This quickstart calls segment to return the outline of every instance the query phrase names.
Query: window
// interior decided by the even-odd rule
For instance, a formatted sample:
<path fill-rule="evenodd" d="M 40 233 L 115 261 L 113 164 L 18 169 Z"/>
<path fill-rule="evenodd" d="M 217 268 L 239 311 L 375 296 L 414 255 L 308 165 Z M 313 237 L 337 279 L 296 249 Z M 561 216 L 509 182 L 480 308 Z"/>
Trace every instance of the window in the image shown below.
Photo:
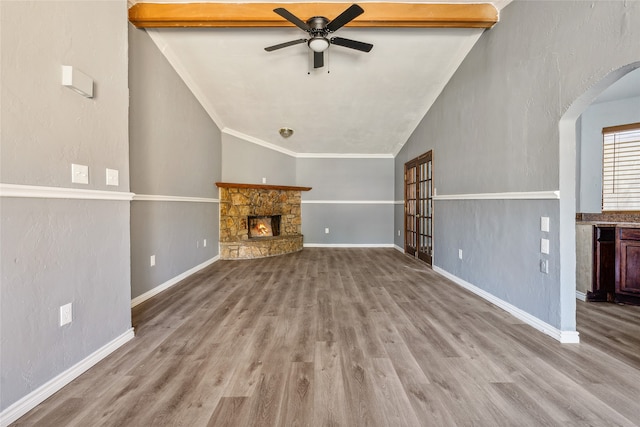
<path fill-rule="evenodd" d="M 603 202 L 602 207 L 603 211 L 640 211 L 640 123 L 603 128 Z"/>

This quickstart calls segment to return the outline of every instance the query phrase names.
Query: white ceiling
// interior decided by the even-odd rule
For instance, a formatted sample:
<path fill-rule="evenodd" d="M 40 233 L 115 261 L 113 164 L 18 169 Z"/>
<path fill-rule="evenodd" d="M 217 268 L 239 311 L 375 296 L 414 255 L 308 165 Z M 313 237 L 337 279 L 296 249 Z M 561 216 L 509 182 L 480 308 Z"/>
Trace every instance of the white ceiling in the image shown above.
<path fill-rule="evenodd" d="M 294 156 L 307 157 L 327 155 L 392 156 L 402 147 L 464 58 L 482 33 L 483 29 L 465 28 L 340 28 L 335 35 L 374 44 L 370 54 L 334 45 L 325 53 L 325 67 L 314 70 L 306 43 L 270 52 L 265 52 L 264 47 L 306 37 L 306 33 L 295 27 L 285 28 L 192 28 L 147 30 L 155 42 L 223 132 Z M 282 126 L 294 129 L 294 135 L 284 140 L 277 132 Z M 498 10 L 509 2 L 493 2 Z M 359 2 L 365 11 L 367 2 Z"/>

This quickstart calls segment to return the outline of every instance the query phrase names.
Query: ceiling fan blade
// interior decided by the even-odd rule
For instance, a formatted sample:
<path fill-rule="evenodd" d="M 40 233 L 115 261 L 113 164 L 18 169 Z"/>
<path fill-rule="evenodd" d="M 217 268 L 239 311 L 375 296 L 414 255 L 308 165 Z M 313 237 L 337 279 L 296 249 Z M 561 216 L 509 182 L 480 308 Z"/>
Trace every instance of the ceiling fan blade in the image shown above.
<path fill-rule="evenodd" d="M 372 44 L 357 41 L 338 37 L 334 37 L 329 41 L 333 44 L 365 52 L 370 52 L 373 46 Z"/>
<path fill-rule="evenodd" d="M 325 52 L 314 52 L 314 69 L 317 68 L 322 68 L 324 65 L 324 58 L 323 53 Z"/>
<path fill-rule="evenodd" d="M 305 39 L 298 39 L 300 40 L 295 40 L 275 45 L 263 48 L 268 52 L 270 52 L 279 49 L 307 42 L 307 40 Z"/>
<path fill-rule="evenodd" d="M 287 20 L 300 28 L 305 31 L 310 31 L 311 29 L 308 24 L 297 17 L 287 10 L 283 8 L 275 8 L 274 12 Z"/>
<path fill-rule="evenodd" d="M 364 12 L 362 8 L 356 4 L 353 4 L 327 25 L 326 28 L 329 32 L 334 32 Z"/>

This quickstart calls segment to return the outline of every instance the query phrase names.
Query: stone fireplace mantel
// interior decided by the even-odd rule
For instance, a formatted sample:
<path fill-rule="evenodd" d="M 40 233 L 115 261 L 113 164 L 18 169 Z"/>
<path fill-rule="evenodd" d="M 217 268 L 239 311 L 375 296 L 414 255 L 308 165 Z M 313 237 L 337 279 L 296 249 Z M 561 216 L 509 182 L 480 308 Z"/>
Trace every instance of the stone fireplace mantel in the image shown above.
<path fill-rule="evenodd" d="M 301 233 L 301 191 L 311 191 L 311 187 L 284 186 L 276 185 L 231 183 L 217 182 L 216 186 L 220 189 L 220 259 L 249 259 L 281 255 L 301 250 L 303 246 L 303 237 Z M 262 217 L 265 216 L 280 216 L 279 235 L 266 237 L 250 237 L 248 217 Z"/>

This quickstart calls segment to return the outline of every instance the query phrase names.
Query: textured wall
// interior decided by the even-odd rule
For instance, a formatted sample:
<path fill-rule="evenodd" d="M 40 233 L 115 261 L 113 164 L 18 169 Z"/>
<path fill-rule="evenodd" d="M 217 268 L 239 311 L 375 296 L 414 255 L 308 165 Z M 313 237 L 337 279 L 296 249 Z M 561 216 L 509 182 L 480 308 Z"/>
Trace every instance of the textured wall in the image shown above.
<path fill-rule="evenodd" d="M 311 191 L 303 193 L 302 218 L 305 244 L 336 244 L 389 245 L 393 243 L 393 200 L 394 194 L 393 187 L 394 159 L 362 158 L 298 158 L 296 165 L 297 185 L 313 187 Z M 329 228 L 329 234 L 325 233 L 325 228 Z"/>
<path fill-rule="evenodd" d="M 602 157 L 603 153 L 602 140 L 602 131 L 604 127 L 640 122 L 640 97 L 633 97 L 614 101 L 596 104 L 589 107 L 581 116 L 580 160 L 578 212 L 591 213 L 600 213 L 602 205 Z"/>
<path fill-rule="evenodd" d="M 270 185 L 295 185 L 296 179 L 296 158 L 244 140 L 229 134 L 222 134 L 222 182 L 234 183 L 261 184 L 266 177 L 266 183 Z"/>
<path fill-rule="evenodd" d="M 216 181 L 221 179 L 221 134 L 211 119 L 144 30 L 138 30 L 129 24 L 130 131 L 131 191 L 140 195 L 199 198 L 206 202 L 186 201 L 165 201 L 133 200 L 131 208 L 131 232 L 132 298 L 137 297 L 218 255 L 218 210 Z M 150 255 L 156 256 L 156 266 L 150 266 Z"/>
<path fill-rule="evenodd" d="M 223 182 L 261 184 L 263 176 L 267 178 L 267 184 L 312 187 L 311 191 L 303 192 L 302 223 L 305 244 L 376 245 L 393 245 L 394 160 L 389 158 L 295 158 L 240 139 L 234 136 L 223 134 Z M 325 233 L 325 228 L 329 228 L 329 234 Z"/>
<path fill-rule="evenodd" d="M 21 1 L 0 1 L 1 77 L 1 183 L 128 192 L 127 55 L 126 1 Z M 128 333 L 130 327 L 129 205 L 127 201 L 14 198 L 3 197 L 1 201 L 0 358 L 0 410 L 4 410 L 110 342 Z M 61 65 L 73 65 L 95 80 L 94 99 L 87 99 L 61 85 Z M 71 184 L 71 162 L 89 165 L 89 185 Z M 59 327 L 59 306 L 72 302 L 74 319 L 71 324 Z M 106 167 L 119 170 L 119 187 L 105 187 Z"/>
<path fill-rule="evenodd" d="M 105 168 L 119 169 L 120 190 L 128 190 L 128 156 L 126 60 L 127 42 L 121 19 L 126 19 L 126 2 L 78 1 L 6 1 L 2 0 L 2 149 L 0 176 L 3 183 L 27 184 L 60 187 L 88 187 L 70 183 L 71 162 L 90 166 L 90 189 L 115 190 L 105 184 Z M 94 99 L 84 98 L 61 84 L 61 65 L 71 65 L 94 79 Z"/>
<path fill-rule="evenodd" d="M 434 182 L 438 195 L 542 191 L 561 191 L 561 200 L 521 201 L 436 201 L 434 217 L 435 244 L 434 263 L 475 285 L 492 293 L 562 330 L 570 331 L 575 329 L 575 229 L 571 209 L 575 215 L 575 140 L 561 140 L 560 121 L 575 101 L 615 70 L 640 60 L 640 3 L 619 1 L 609 2 L 554 1 L 544 2 L 515 1 L 502 10 L 500 22 L 481 37 L 396 159 L 398 165 L 430 149 L 434 149 Z M 539 216 L 543 212 L 551 218 L 550 275 L 541 276 L 539 269 Z M 469 249 L 478 252 L 477 259 L 459 261 L 457 248 L 451 236 L 463 236 L 478 247 Z M 565 133 L 575 132 L 575 118 L 562 129 Z M 402 170 L 396 166 L 396 193 L 402 179 Z M 516 230 L 515 234 L 505 234 L 504 229 Z M 505 254 L 498 248 L 509 248 Z M 515 263 L 514 256 L 522 259 Z"/>

